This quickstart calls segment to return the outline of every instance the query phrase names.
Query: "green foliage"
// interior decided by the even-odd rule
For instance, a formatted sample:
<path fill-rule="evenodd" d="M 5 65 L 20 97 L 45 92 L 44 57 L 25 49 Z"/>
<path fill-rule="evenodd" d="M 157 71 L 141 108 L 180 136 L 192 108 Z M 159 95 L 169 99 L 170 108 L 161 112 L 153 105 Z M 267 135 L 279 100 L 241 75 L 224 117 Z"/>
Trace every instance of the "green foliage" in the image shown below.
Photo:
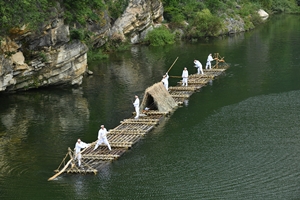
<path fill-rule="evenodd" d="M 85 40 L 86 36 L 87 38 L 87 34 L 84 29 L 72 29 L 70 32 L 70 39 L 73 40 L 73 39 L 82 41 Z"/>
<path fill-rule="evenodd" d="M 253 4 L 258 4 L 264 9 L 271 9 L 272 4 L 273 0 L 253 0 L 249 1 L 249 4 L 255 3 Z"/>
<path fill-rule="evenodd" d="M 166 1 L 162 1 L 166 3 L 164 3 L 164 18 L 171 23 L 179 25 L 185 20 L 187 20 L 194 17 L 193 16 L 193 15 L 200 10 L 201 10 L 207 7 L 205 5 L 203 2 L 194 0 L 177 0 L 175 1 L 170 0 Z"/>
<path fill-rule="evenodd" d="M 21 27 L 26 24 L 28 28 L 36 28 L 40 24 L 45 21 L 50 14 L 48 8 L 53 6 L 53 1 L 47 0 L 38 0 L 40 1 L 32 0 L 13 0 L 15 1 L 7 0 L 2 0 L 0 3 L 0 25 L 1 23 L 0 35 L 8 34 L 10 29 L 13 28 Z"/>
<path fill-rule="evenodd" d="M 107 52 L 114 52 L 119 51 L 117 52 L 124 51 L 125 51 L 129 49 L 131 45 L 127 42 L 121 42 L 123 41 L 119 38 L 116 38 L 112 39 L 105 43 L 104 47 L 103 48 L 104 51 Z"/>
<path fill-rule="evenodd" d="M 77 39 L 88 43 L 89 35 L 84 29 L 88 20 L 100 23 L 105 25 L 104 14 L 104 10 L 108 10 L 109 16 L 113 21 L 120 17 L 128 5 L 129 0 L 0 0 L 0 36 L 9 35 L 12 37 L 21 35 L 25 31 L 20 28 L 26 25 L 27 30 L 31 29 L 35 30 L 52 17 L 63 14 L 66 22 L 79 29 L 74 28 L 70 33 L 71 39 Z M 193 38 L 210 36 L 214 36 L 221 27 L 220 17 L 227 16 L 234 17 L 238 15 L 244 20 L 246 29 L 261 23 L 261 18 L 255 13 L 260 7 L 271 13 L 272 11 L 281 12 L 287 12 L 300 13 L 300 7 L 296 5 L 298 0 L 203 0 L 161 0 L 164 8 L 164 18 L 169 24 L 169 28 L 186 28 L 187 36 Z M 174 34 L 171 34 L 169 30 L 158 29 L 153 31 L 148 37 L 148 42 L 152 45 L 162 45 L 174 42 Z M 105 47 L 107 51 L 120 50 L 128 49 L 128 44 L 113 39 Z M 189 22 L 188 26 L 183 22 Z M 155 35 L 156 31 L 160 34 Z M 239 8 L 235 7 L 239 4 Z M 56 7 L 56 10 L 51 8 Z M 56 5 L 59 3 L 60 7 Z"/>
<path fill-rule="evenodd" d="M 180 19 L 182 15 L 183 16 L 182 12 L 180 8 L 176 8 L 176 7 L 171 6 L 169 7 L 165 7 L 164 10 L 164 16 L 165 20 L 169 21 L 170 22 L 177 22 L 179 21 L 175 21 L 178 20 L 179 17 Z"/>
<path fill-rule="evenodd" d="M 43 52 L 39 52 L 38 56 L 40 57 L 42 62 L 47 62 L 48 60 L 48 59 L 45 53 Z"/>
<path fill-rule="evenodd" d="M 127 6 L 128 6 L 129 0 L 119 0 L 115 1 L 109 0 L 105 0 L 106 5 L 111 17 L 115 20 L 122 15 Z"/>
<path fill-rule="evenodd" d="M 258 13 L 254 13 L 251 15 L 251 19 L 250 19 L 254 26 L 261 24 L 263 21 L 261 17 L 260 17 Z"/>
<path fill-rule="evenodd" d="M 208 0 L 210 1 L 205 1 L 205 4 L 209 10 L 213 13 L 217 13 L 219 11 L 226 9 L 227 7 L 224 3 L 218 0 Z"/>
<path fill-rule="evenodd" d="M 81 25 L 85 25 L 87 20 L 90 19 L 96 21 L 100 20 L 98 16 L 94 13 L 104 8 L 104 5 L 102 0 L 64 0 L 62 1 L 61 2 L 62 6 L 66 9 L 65 14 L 66 21 L 67 23 L 76 22 L 80 23 Z"/>
<path fill-rule="evenodd" d="M 254 25 L 251 20 L 251 16 L 247 16 L 249 17 L 246 17 L 242 20 L 244 20 L 244 25 L 245 23 L 244 28 L 246 31 L 254 28 Z"/>
<path fill-rule="evenodd" d="M 289 0 L 273 0 L 271 8 L 273 11 L 280 12 L 288 12 L 288 13 L 292 11 L 293 9 L 294 11 L 293 6 L 295 7 L 296 2 L 292 0 L 293 1 Z"/>
<path fill-rule="evenodd" d="M 162 46 L 167 44 L 171 44 L 175 43 L 175 35 L 170 32 L 166 27 L 162 26 L 158 28 L 156 28 L 148 33 L 145 39 L 145 41 L 149 43 L 150 45 L 155 46 Z"/>
<path fill-rule="evenodd" d="M 82 25 L 86 24 L 87 19 L 93 20 L 95 21 L 100 20 L 98 13 L 104 8 L 103 0 L 38 0 L 0 0 L 0 25 L 1 23 L 0 35 L 8 34 L 9 30 L 12 28 L 22 27 L 23 25 L 27 25 L 27 28 L 37 30 L 38 25 L 43 24 L 50 16 L 54 17 L 56 13 L 52 13 L 50 9 L 56 6 L 56 3 L 59 2 L 64 10 L 65 23 L 77 22 Z"/>
<path fill-rule="evenodd" d="M 188 30 L 187 37 L 190 38 L 194 38 L 208 36 L 215 36 L 218 34 L 217 33 L 221 27 L 221 22 L 219 18 L 211 14 L 211 12 L 207 9 L 205 9 L 200 12 L 197 12 L 195 17 L 193 21 L 192 21 L 189 29 Z"/>
<path fill-rule="evenodd" d="M 108 55 L 103 53 L 101 49 L 96 49 L 88 51 L 87 55 L 88 61 L 89 62 L 97 60 L 107 59 L 108 57 Z"/>
<path fill-rule="evenodd" d="M 184 15 L 185 15 L 187 20 L 191 19 L 192 17 L 193 19 L 194 14 L 197 12 L 206 8 L 205 4 L 201 1 L 190 1 L 190 2 L 186 4 L 182 7 Z"/>
<path fill-rule="evenodd" d="M 6 57 L 10 57 L 17 52 L 14 51 L 10 52 L 11 51 L 6 51 L 8 52 L 5 52 Z"/>

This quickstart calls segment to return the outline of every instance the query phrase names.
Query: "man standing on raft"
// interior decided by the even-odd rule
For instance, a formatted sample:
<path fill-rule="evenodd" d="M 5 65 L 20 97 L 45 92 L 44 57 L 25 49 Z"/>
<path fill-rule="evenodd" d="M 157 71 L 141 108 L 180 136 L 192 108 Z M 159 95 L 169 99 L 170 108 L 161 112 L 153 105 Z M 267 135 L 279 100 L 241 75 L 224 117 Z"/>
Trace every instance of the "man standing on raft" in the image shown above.
<path fill-rule="evenodd" d="M 206 69 L 211 69 L 211 61 L 215 60 L 212 58 L 212 54 L 210 53 L 208 56 L 206 65 Z"/>
<path fill-rule="evenodd" d="M 98 132 L 98 140 L 95 146 L 94 150 L 96 150 L 100 144 L 101 145 L 103 143 L 107 145 L 109 150 L 111 151 L 111 147 L 108 141 L 106 136 L 107 134 L 107 129 L 103 126 L 105 125 L 101 125 L 101 127 L 99 131 Z"/>
<path fill-rule="evenodd" d="M 135 95 L 135 100 L 133 104 L 133 105 L 135 108 L 136 114 L 135 119 L 138 119 L 139 117 L 139 107 L 140 101 L 137 95 Z"/>

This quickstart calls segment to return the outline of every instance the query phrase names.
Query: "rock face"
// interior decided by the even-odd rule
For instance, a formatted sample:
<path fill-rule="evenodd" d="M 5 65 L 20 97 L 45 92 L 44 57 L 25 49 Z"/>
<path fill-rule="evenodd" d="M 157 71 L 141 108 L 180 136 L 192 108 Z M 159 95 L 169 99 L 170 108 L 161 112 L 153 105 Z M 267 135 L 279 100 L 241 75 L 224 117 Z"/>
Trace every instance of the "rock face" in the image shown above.
<path fill-rule="evenodd" d="M 132 44 L 138 43 L 145 38 L 146 34 L 151 30 L 156 23 L 160 23 L 163 19 L 163 6 L 161 0 L 130 0 L 127 8 L 121 17 L 117 19 L 112 28 L 110 32 L 110 39 L 118 39 L 125 42 L 128 38 Z"/>
<path fill-rule="evenodd" d="M 41 35 L 37 35 L 29 32 L 24 31 L 13 40 L 7 37 L 4 41 L 1 41 L 1 52 L 5 53 L 0 55 L 0 92 L 6 91 L 27 90 L 33 88 L 55 85 L 65 84 L 76 85 L 80 85 L 82 81 L 83 75 L 87 68 L 87 53 L 88 49 L 86 45 L 78 41 L 69 41 L 69 27 L 64 24 L 62 19 L 57 18 L 52 21 L 51 25 L 46 26 Z M 24 56 L 29 49 L 31 51 L 28 59 Z M 24 45 L 24 41 L 26 41 L 26 48 Z"/>
<path fill-rule="evenodd" d="M 39 34 L 30 32 L 30 30 L 26 30 L 26 26 L 15 30 L 13 37 L 7 37 L 1 42 L 0 49 L 0 92 L 7 91 L 27 90 L 28 89 L 54 85 L 68 84 L 71 85 L 80 85 L 82 81 L 83 75 L 87 70 L 87 46 L 79 41 L 70 41 L 70 37 L 69 26 L 64 24 L 62 10 L 58 4 L 58 8 L 53 8 L 53 12 L 58 14 L 52 18 L 40 30 Z M 141 42 L 150 30 L 163 20 L 163 6 L 161 0 L 129 0 L 128 6 L 121 17 L 112 24 L 109 15 L 107 11 L 101 11 L 100 15 L 101 23 L 95 23 L 91 20 L 88 21 L 86 29 L 93 32 L 92 40 L 95 47 L 100 47 L 105 44 L 108 40 L 127 41 L 133 44 Z"/>

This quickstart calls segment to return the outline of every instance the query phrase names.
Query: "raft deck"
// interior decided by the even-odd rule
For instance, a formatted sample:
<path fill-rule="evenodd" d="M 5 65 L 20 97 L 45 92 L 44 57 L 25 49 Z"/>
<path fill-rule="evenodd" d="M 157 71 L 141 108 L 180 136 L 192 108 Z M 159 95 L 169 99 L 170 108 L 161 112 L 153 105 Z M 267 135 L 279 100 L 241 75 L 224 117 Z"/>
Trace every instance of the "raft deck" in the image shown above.
<path fill-rule="evenodd" d="M 77 162 L 74 158 L 74 152 L 68 147 L 68 152 L 56 171 L 57 174 L 47 180 L 52 180 L 62 173 L 78 173 L 82 174 L 91 173 L 95 174 L 109 163 L 118 158 L 142 138 L 146 134 L 150 132 L 154 127 L 158 125 L 165 116 L 171 114 L 168 112 L 160 112 L 156 110 L 149 110 L 144 113 L 137 119 L 132 118 L 122 120 L 119 125 L 107 133 L 107 138 L 112 148 L 110 152 L 106 145 L 101 145 L 95 150 L 93 150 L 96 143 L 96 141 L 86 148 L 81 151 L 82 158 L 80 167 L 77 166 Z M 183 102 L 189 98 L 193 93 L 206 85 L 216 77 L 222 74 L 227 69 L 228 65 L 223 66 L 221 69 L 216 63 L 213 69 L 207 70 L 203 70 L 205 74 L 190 74 L 188 80 L 188 86 L 181 86 L 183 82 L 179 81 L 177 86 L 169 87 L 169 93 L 178 105 L 183 104 Z M 68 162 L 65 161 L 69 158 Z"/>

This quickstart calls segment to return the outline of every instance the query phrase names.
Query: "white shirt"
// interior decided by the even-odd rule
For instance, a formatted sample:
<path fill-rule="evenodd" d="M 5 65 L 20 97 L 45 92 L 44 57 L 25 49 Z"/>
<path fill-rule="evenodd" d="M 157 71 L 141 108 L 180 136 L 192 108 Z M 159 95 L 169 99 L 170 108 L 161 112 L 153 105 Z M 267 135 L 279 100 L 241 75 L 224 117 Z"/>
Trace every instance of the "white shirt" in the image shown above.
<path fill-rule="evenodd" d="M 82 148 L 84 148 L 88 147 L 88 143 L 87 145 L 86 143 L 81 141 L 80 143 L 78 142 L 76 142 L 75 148 L 75 152 L 78 153 L 80 152 Z"/>
<path fill-rule="evenodd" d="M 207 62 L 210 62 L 214 60 L 210 54 L 207 59 Z"/>
<path fill-rule="evenodd" d="M 162 79 L 162 81 L 164 85 L 168 85 L 168 79 L 169 77 L 166 73 L 166 77 Z"/>
<path fill-rule="evenodd" d="M 194 63 L 196 66 L 197 67 L 202 67 L 202 64 L 199 62 L 201 61 L 195 60 Z"/>
<path fill-rule="evenodd" d="M 188 78 L 188 70 L 183 70 L 182 74 L 182 78 Z"/>
<path fill-rule="evenodd" d="M 136 98 L 135 102 L 133 104 L 134 107 L 139 107 L 140 102 L 139 98 Z"/>
<path fill-rule="evenodd" d="M 101 127 L 100 130 L 98 132 L 98 139 L 102 139 L 106 138 L 107 133 L 107 129 L 105 128 L 102 129 Z"/>

